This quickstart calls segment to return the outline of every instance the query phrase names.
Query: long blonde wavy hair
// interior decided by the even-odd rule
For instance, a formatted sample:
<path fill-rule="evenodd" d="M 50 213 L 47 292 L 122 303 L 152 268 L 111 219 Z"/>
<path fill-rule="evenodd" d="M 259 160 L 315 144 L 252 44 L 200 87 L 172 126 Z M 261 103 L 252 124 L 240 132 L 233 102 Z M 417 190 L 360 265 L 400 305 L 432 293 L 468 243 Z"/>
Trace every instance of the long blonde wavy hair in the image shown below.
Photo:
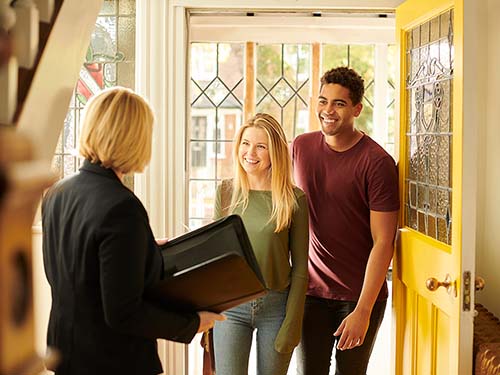
<path fill-rule="evenodd" d="M 271 181 L 272 203 L 272 212 L 268 222 L 276 221 L 275 234 L 289 227 L 291 223 L 293 213 L 297 206 L 296 197 L 294 193 L 294 186 L 292 176 L 292 165 L 285 134 L 282 127 L 274 117 L 265 113 L 258 113 L 241 126 L 236 134 L 234 143 L 233 154 L 235 176 L 233 180 L 232 196 L 229 211 L 233 212 L 235 208 L 241 207 L 243 211 L 247 208 L 250 187 L 247 175 L 239 160 L 239 147 L 241 143 L 244 131 L 248 128 L 255 127 L 263 130 L 267 133 L 270 159 L 271 163 L 269 174 Z"/>

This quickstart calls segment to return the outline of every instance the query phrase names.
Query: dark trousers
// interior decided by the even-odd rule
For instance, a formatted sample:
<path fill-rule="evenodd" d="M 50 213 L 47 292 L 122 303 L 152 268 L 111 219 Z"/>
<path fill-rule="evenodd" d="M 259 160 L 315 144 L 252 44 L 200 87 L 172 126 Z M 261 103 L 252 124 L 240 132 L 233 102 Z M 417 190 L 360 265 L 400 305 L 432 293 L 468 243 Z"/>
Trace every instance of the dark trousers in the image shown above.
<path fill-rule="evenodd" d="M 357 302 L 325 299 L 311 296 L 307 296 L 305 306 L 302 337 L 297 354 L 297 375 L 328 375 L 329 373 L 332 351 L 341 336 L 335 337 L 333 334 L 344 318 L 354 310 Z M 336 349 L 335 356 L 336 367 L 335 375 L 365 375 L 377 333 L 382 321 L 385 310 L 386 300 L 376 302 L 373 308 L 367 333 L 363 345 L 352 349 L 341 351 Z"/>

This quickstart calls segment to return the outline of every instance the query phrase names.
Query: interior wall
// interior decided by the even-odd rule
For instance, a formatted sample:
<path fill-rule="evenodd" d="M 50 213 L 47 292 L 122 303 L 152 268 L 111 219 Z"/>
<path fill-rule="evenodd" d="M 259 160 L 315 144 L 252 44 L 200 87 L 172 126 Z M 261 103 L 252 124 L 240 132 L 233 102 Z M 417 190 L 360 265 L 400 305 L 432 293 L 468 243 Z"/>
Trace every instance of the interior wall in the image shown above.
<path fill-rule="evenodd" d="M 487 86 L 484 92 L 480 92 L 476 94 L 485 98 L 486 119 L 485 126 L 480 128 L 480 146 L 482 162 L 478 163 L 479 175 L 479 182 L 478 229 L 476 257 L 476 275 L 484 278 L 486 282 L 484 290 L 476 293 L 476 301 L 482 304 L 500 318 L 500 301 L 497 296 L 500 289 L 500 275 L 499 271 L 500 261 L 500 180 L 499 154 L 500 126 L 500 102 L 498 90 L 500 86 L 500 71 L 497 66 L 500 59 L 500 24 L 498 20 L 500 13 L 500 2 L 496 0 L 487 0 L 487 33 L 484 69 L 487 79 Z M 465 111 L 468 106 L 465 102 Z"/>

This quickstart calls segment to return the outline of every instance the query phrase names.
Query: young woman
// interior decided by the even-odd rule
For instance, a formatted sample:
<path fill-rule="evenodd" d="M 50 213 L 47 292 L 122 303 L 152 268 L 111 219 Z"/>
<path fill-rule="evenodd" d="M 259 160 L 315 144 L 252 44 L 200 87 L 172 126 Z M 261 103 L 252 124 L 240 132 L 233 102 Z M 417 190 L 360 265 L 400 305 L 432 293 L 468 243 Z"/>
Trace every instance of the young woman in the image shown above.
<path fill-rule="evenodd" d="M 247 375 L 249 357 L 253 333 L 256 329 L 257 355 L 257 375 L 286 375 L 294 347 L 299 344 L 308 274 L 307 269 L 308 247 L 308 212 L 305 194 L 292 184 L 292 170 L 287 141 L 281 125 L 270 115 L 261 113 L 251 118 L 236 134 L 234 145 L 235 174 L 233 180 L 224 180 L 217 190 L 215 210 L 215 219 L 232 213 L 241 215 L 269 291 L 265 296 L 224 312 L 228 320 L 216 324 L 214 330 L 214 343 L 217 375 Z"/>

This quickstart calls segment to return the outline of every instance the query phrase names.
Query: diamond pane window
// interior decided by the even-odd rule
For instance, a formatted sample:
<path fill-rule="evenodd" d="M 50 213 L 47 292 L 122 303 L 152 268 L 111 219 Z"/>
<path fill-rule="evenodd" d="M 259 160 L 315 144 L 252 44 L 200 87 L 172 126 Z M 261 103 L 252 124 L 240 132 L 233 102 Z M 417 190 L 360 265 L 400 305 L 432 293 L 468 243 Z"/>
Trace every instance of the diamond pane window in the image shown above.
<path fill-rule="evenodd" d="M 447 244 L 451 244 L 452 214 L 451 206 L 452 196 L 451 164 L 452 158 L 452 140 L 453 130 L 451 124 L 453 73 L 453 11 L 450 10 L 411 30 L 407 35 L 408 48 L 406 52 L 409 75 L 406 80 L 406 88 L 409 100 L 406 130 L 407 168 L 407 177 L 405 185 L 405 225 Z"/>
<path fill-rule="evenodd" d="M 395 45 L 388 45 L 388 79 L 387 83 L 388 87 L 387 94 L 387 107 L 386 105 L 388 124 L 390 124 L 387 130 L 387 138 L 384 147 L 391 155 L 394 155 L 395 122 L 395 113 L 396 91 L 396 69 L 395 65 L 396 57 L 397 50 Z"/>
<path fill-rule="evenodd" d="M 135 0 L 105 0 L 100 10 L 83 65 L 76 86 L 58 143 L 52 165 L 54 169 L 60 178 L 73 174 L 78 170 L 82 161 L 78 154 L 78 136 L 80 132 L 81 113 L 89 98 L 103 89 L 118 85 L 134 89 L 135 83 Z M 133 176 L 125 176 L 125 183 L 128 187 L 133 188 Z"/>
<path fill-rule="evenodd" d="M 221 179 L 230 177 L 232 172 L 232 140 L 237 129 L 241 125 L 243 113 L 244 75 L 244 44 L 210 43 L 191 43 L 191 82 L 190 103 L 191 107 L 188 145 L 189 155 L 189 227 L 193 229 L 212 220 L 216 185 Z"/>
<path fill-rule="evenodd" d="M 282 124 L 288 141 L 291 141 L 294 137 L 307 129 L 308 113 L 310 73 L 310 45 L 296 44 L 259 44 L 257 50 L 256 95 L 256 112 L 265 112 L 271 114 Z"/>
<path fill-rule="evenodd" d="M 220 180 L 232 176 L 233 164 L 232 155 L 233 137 L 245 118 L 259 112 L 271 113 L 282 125 L 288 141 L 305 132 L 315 130 L 315 108 L 311 108 L 310 102 L 319 94 L 312 91 L 311 78 L 314 70 L 323 72 L 335 66 L 351 66 L 359 72 L 365 80 L 366 92 L 363 99 L 364 109 L 356 123 L 358 127 L 372 137 L 377 130 L 376 140 L 392 154 L 394 150 L 395 67 L 393 61 L 389 61 L 386 75 L 376 77 L 375 67 L 377 46 L 372 44 L 362 45 L 323 45 L 314 53 L 312 44 L 289 44 L 193 42 L 190 47 L 190 123 L 188 129 L 188 187 L 189 191 L 188 212 L 189 227 L 193 229 L 212 219 L 215 189 Z M 377 101 L 375 94 L 376 85 L 383 85 L 387 96 Z M 394 46 L 384 46 L 387 50 L 384 60 L 394 60 L 396 50 Z M 375 125 L 374 113 L 377 108 L 379 112 L 383 112 L 382 121 Z M 322 66 L 312 66 L 313 52 Z M 245 80 L 245 76 L 254 77 L 254 80 Z"/>

